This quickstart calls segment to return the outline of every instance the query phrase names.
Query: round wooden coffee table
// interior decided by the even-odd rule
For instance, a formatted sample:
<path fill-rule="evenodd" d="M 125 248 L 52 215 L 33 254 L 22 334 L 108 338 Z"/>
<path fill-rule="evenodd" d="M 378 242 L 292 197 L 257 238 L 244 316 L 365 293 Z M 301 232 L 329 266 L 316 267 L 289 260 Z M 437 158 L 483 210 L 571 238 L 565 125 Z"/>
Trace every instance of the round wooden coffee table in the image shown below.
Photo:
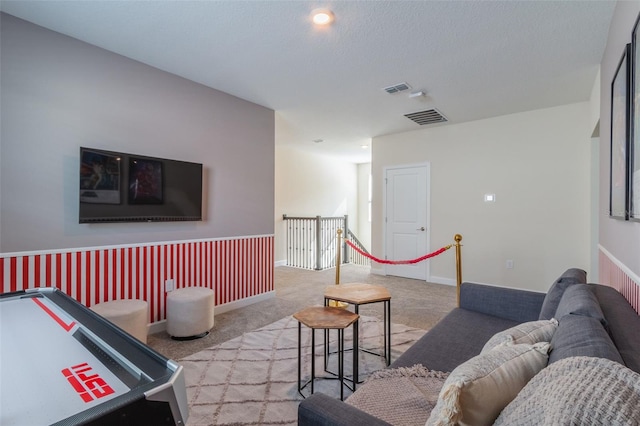
<path fill-rule="evenodd" d="M 391 361 L 391 310 L 390 306 L 391 296 L 388 290 L 384 286 L 362 283 L 351 283 L 345 284 L 334 285 L 326 287 L 324 295 L 325 301 L 325 306 L 327 306 L 331 300 L 353 304 L 355 313 L 359 315 L 359 305 L 382 302 L 384 305 L 384 317 L 383 321 L 384 327 L 384 346 L 382 355 L 378 353 L 362 348 L 361 350 L 372 354 L 384 357 L 388 367 Z"/>
<path fill-rule="evenodd" d="M 349 388 L 355 392 L 356 385 L 358 374 L 358 323 L 359 315 L 346 310 L 339 308 L 325 306 L 323 307 L 310 307 L 295 313 L 293 316 L 298 322 L 298 391 L 302 397 L 306 396 L 301 392 L 307 385 L 311 384 L 311 395 L 314 391 L 315 371 L 315 329 L 329 330 L 336 329 L 338 332 L 338 379 L 340 383 L 340 399 L 344 400 L 344 330 L 348 327 L 353 324 L 353 388 Z M 301 335 L 302 324 L 311 329 L 311 378 L 303 386 L 301 380 Z M 325 350 L 325 371 L 327 370 L 328 356 L 328 350 Z M 318 379 L 335 379 L 335 377 L 318 377 Z M 328 340 L 324 346 L 328 348 Z"/>

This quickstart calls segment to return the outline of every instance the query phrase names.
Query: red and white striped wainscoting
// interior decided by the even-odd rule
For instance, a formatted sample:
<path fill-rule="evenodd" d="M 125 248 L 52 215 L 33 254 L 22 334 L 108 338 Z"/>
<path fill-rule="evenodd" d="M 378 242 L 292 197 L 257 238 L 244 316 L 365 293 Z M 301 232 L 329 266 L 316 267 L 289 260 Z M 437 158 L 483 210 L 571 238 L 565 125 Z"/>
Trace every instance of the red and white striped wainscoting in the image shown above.
<path fill-rule="evenodd" d="M 605 249 L 599 246 L 599 282 L 610 286 L 621 292 L 633 307 L 636 312 L 640 314 L 640 278 L 627 268 Z"/>
<path fill-rule="evenodd" d="M 149 302 L 150 324 L 165 319 L 166 294 L 163 287 L 167 279 L 173 279 L 176 287 L 200 286 L 214 289 L 216 306 L 228 304 L 274 291 L 274 235 L 263 236 L 171 242 L 20 253 L 0 254 L 0 293 L 40 287 L 55 287 L 89 307 L 101 302 L 126 298 L 139 298 Z"/>

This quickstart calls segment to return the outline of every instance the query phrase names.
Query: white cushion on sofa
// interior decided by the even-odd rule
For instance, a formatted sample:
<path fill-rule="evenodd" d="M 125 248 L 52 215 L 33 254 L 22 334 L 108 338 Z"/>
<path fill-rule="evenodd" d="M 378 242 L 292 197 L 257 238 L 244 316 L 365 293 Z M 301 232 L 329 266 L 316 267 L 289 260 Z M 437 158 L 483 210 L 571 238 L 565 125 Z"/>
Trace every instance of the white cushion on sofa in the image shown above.
<path fill-rule="evenodd" d="M 481 354 L 492 349 L 500 344 L 507 342 L 511 342 L 514 344 L 534 344 L 540 342 L 550 342 L 554 334 L 558 327 L 558 322 L 555 318 L 550 320 L 541 320 L 522 323 L 501 332 L 497 333 L 489 339 L 482 349 Z"/>
<path fill-rule="evenodd" d="M 548 358 L 549 343 L 544 342 L 534 344 L 500 345 L 467 361 L 459 366 L 449 375 L 440 393 L 437 404 L 425 425 L 429 426 L 478 425 L 491 424 L 527 383 L 536 374 L 546 366 Z"/>
<path fill-rule="evenodd" d="M 640 375 L 619 363 L 602 358 L 580 356 L 567 358 L 549 365 L 528 383 L 511 403 L 505 408 L 496 421 L 496 425 L 617 425 L 640 425 Z"/>

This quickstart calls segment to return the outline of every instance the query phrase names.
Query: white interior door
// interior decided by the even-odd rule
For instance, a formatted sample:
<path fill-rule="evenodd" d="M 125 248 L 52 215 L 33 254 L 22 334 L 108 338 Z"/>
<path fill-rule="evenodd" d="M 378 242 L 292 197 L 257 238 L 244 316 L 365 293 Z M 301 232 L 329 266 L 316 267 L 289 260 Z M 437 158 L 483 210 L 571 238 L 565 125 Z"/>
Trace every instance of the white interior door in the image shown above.
<path fill-rule="evenodd" d="M 418 258 L 428 253 L 429 243 L 428 217 L 429 181 L 429 164 L 416 166 L 392 168 L 385 169 L 385 255 L 387 260 L 408 260 Z M 429 277 L 429 261 L 423 261 L 418 263 L 405 265 L 385 265 L 385 274 L 390 275 L 425 280 Z"/>

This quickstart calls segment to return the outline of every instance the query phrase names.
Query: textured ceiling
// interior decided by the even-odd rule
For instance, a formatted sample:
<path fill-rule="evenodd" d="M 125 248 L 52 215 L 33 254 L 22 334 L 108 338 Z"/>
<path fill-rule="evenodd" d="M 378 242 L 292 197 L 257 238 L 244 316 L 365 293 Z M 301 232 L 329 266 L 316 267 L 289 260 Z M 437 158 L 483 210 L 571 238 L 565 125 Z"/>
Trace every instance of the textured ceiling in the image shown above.
<path fill-rule="evenodd" d="M 1 1 L 2 11 L 155 67 L 276 110 L 277 143 L 344 157 L 354 162 L 367 162 L 370 154 L 359 146 L 376 136 L 421 128 L 403 115 L 435 107 L 454 123 L 588 100 L 604 50 L 615 1 L 227 1 Z M 330 7 L 337 17 L 331 28 L 319 29 L 310 24 L 309 12 L 318 7 Z M 390 95 L 381 88 L 405 81 L 415 90 L 425 90 L 426 97 L 408 98 L 408 91 Z"/>

